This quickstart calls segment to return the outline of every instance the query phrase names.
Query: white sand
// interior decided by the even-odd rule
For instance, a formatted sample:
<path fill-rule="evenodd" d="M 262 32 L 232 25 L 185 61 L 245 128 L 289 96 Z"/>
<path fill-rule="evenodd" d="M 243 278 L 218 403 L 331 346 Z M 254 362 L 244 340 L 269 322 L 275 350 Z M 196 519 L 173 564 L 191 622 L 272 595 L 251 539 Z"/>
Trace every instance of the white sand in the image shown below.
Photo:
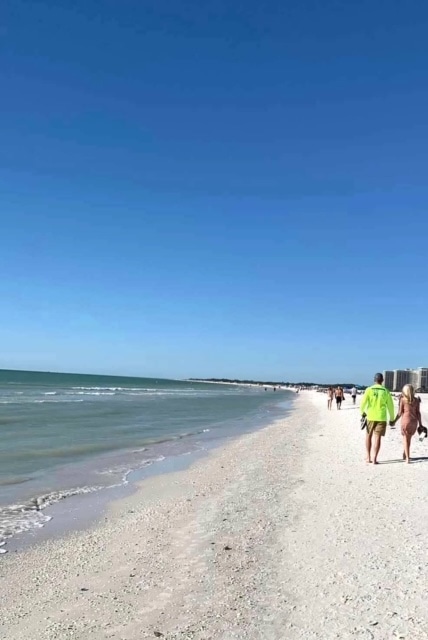
<path fill-rule="evenodd" d="M 326 412 L 326 395 L 302 392 L 291 417 L 257 433 L 247 435 L 183 472 L 144 481 L 136 494 L 113 505 L 103 526 L 0 559 L 1 587 L 0 638 L 10 640 L 94 639 L 137 640 L 156 637 L 157 631 L 169 640 L 266 639 L 428 639 L 428 617 L 427 537 L 428 531 L 428 442 L 414 444 L 413 456 L 425 458 L 406 466 L 401 460 L 402 449 L 399 428 L 387 432 L 377 467 L 364 464 L 363 435 L 359 428 L 358 413 L 348 396 L 341 411 Z"/>

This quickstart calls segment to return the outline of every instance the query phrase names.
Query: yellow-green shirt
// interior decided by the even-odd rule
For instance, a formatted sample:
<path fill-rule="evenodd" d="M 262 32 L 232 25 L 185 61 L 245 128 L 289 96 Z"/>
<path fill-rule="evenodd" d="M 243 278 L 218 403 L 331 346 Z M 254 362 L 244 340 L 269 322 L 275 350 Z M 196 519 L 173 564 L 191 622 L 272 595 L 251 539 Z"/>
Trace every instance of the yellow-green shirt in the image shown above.
<path fill-rule="evenodd" d="M 366 413 L 369 422 L 387 422 L 387 412 L 389 415 L 390 420 L 394 420 L 395 414 L 393 402 L 391 394 L 383 385 L 376 384 L 366 389 L 360 407 L 361 414 Z"/>

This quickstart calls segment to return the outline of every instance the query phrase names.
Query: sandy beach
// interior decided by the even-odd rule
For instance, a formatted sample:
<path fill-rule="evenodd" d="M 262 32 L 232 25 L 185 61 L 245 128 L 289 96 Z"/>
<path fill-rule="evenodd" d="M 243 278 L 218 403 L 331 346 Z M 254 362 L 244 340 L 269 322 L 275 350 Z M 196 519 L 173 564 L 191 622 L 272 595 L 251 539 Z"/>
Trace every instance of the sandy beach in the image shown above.
<path fill-rule="evenodd" d="M 130 640 L 163 637 L 169 640 L 262 639 L 401 639 L 409 640 L 428 639 L 427 514 L 428 482 L 428 442 L 414 439 L 412 465 L 403 464 L 400 428 L 387 429 L 377 467 L 364 463 L 364 434 L 360 431 L 358 411 L 348 395 L 341 411 L 327 411 L 325 394 L 303 391 L 295 400 L 295 407 L 290 416 L 264 429 L 243 436 L 194 464 L 190 469 L 145 480 L 134 494 L 111 505 L 100 525 L 62 539 L 45 542 L 29 550 L 0 558 L 2 597 L 0 613 L 0 638 L 7 640 L 101 639 Z"/>

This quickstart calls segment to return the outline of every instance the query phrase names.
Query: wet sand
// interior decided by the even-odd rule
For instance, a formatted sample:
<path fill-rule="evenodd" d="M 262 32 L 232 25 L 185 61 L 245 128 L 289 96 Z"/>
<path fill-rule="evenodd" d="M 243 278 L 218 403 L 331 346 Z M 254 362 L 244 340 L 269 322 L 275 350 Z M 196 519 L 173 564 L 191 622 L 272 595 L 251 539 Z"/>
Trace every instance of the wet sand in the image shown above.
<path fill-rule="evenodd" d="M 428 493 L 428 442 L 414 442 L 414 462 L 406 466 L 401 460 L 402 449 L 399 428 L 387 430 L 377 467 L 364 463 L 364 434 L 360 431 L 358 413 L 347 396 L 342 411 L 326 411 L 326 395 L 303 391 L 296 399 L 294 413 L 263 430 L 247 434 L 193 464 L 189 469 L 144 480 L 136 492 L 112 504 L 97 526 L 62 539 L 48 540 L 31 549 L 0 558 L 1 586 L 0 637 L 10 640 L 98 639 L 133 640 L 158 637 L 170 639 L 310 639 L 401 638 L 416 640 L 428 638 L 426 508 Z"/>

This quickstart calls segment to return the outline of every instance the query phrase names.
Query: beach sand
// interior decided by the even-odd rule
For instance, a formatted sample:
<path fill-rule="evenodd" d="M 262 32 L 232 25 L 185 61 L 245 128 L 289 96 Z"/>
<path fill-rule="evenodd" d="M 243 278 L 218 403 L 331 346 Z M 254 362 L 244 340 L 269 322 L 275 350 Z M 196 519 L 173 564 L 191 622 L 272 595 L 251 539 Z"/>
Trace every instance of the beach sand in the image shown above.
<path fill-rule="evenodd" d="M 245 435 L 201 460 L 185 471 L 146 479 L 134 494 L 111 505 L 100 526 L 0 558 L 1 593 L 0 637 L 9 640 L 98 639 L 133 640 L 160 637 L 172 640 L 258 639 L 428 639 L 427 512 L 428 482 L 428 441 L 413 443 L 413 464 L 403 464 L 400 428 L 388 429 L 377 467 L 364 463 L 364 433 L 360 432 L 358 412 L 348 395 L 341 411 L 326 409 L 326 395 L 313 392 L 300 393 L 290 416 L 263 430 Z"/>

